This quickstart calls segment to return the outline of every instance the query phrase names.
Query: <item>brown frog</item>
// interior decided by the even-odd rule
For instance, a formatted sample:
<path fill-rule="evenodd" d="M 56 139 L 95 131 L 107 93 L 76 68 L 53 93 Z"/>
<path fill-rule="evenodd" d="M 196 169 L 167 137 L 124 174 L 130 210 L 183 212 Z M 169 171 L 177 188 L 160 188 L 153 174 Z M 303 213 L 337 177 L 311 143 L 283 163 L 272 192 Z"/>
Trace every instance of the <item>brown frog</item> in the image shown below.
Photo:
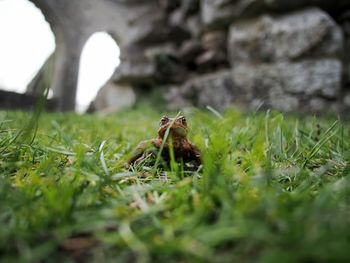
<path fill-rule="evenodd" d="M 191 143 L 187 138 L 188 132 L 188 128 L 186 119 L 183 115 L 176 118 L 170 118 L 166 116 L 161 118 L 158 131 L 158 137 L 154 139 L 143 141 L 136 147 L 132 153 L 132 156 L 128 162 L 128 164 L 139 164 L 148 158 L 154 157 L 161 147 L 167 130 L 169 129 L 169 133 L 167 139 L 164 144 L 162 152 L 162 157 L 168 164 L 170 159 L 169 152 L 169 143 L 171 142 L 173 146 L 175 160 L 178 162 L 183 161 L 184 163 L 193 162 L 197 167 L 202 163 L 201 158 L 201 154 L 198 148 Z"/>

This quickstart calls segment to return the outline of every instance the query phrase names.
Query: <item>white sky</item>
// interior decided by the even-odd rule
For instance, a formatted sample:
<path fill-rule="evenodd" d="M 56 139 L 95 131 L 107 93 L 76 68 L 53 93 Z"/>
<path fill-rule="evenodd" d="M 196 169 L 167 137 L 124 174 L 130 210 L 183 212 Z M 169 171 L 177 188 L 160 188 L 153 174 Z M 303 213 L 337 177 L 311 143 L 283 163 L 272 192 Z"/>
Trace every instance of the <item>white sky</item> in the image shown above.
<path fill-rule="evenodd" d="M 106 33 L 100 32 L 102 33 L 96 33 L 90 37 L 83 49 L 80 62 L 80 67 L 77 98 L 78 105 L 77 109 L 80 111 L 88 106 L 90 102 L 94 99 L 100 87 L 104 85 L 107 80 L 109 79 L 120 62 L 119 57 L 120 54 L 119 49 L 112 37 Z"/>
<path fill-rule="evenodd" d="M 41 12 L 30 2 L 26 0 L 0 0 L 0 88 L 20 92 L 25 92 L 26 86 L 35 75 L 47 58 L 55 50 L 55 43 L 53 34 L 48 24 L 45 20 Z M 86 107 L 95 96 L 98 90 L 109 78 L 112 74 L 115 68 L 119 63 L 119 49 L 113 39 L 107 33 L 96 33 L 87 42 L 83 50 L 81 58 L 77 99 L 78 109 L 82 109 Z"/>

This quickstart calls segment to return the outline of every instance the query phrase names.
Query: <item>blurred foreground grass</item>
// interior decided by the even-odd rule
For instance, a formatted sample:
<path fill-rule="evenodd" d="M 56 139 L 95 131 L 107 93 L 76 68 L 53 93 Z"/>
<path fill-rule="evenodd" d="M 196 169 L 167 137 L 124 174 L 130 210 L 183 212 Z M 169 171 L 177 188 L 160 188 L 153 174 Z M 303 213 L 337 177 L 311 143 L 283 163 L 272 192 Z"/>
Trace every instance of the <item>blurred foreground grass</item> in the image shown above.
<path fill-rule="evenodd" d="M 221 117 L 210 112 L 192 111 L 186 113 L 191 130 L 190 139 L 201 148 L 204 156 L 204 166 L 202 171 L 185 176 L 181 169 L 166 171 L 159 170 L 155 176 L 145 176 L 147 169 L 135 173 L 124 170 L 123 165 L 124 158 L 139 141 L 155 137 L 158 124 L 161 114 L 146 108 L 103 117 L 68 114 L 45 114 L 41 117 L 35 138 L 21 129 L 30 118 L 30 114 L 0 112 L 0 262 L 265 262 L 350 262 L 350 123 L 330 118 L 301 117 L 287 116 L 277 113 L 243 115 L 236 111 L 228 111 Z"/>

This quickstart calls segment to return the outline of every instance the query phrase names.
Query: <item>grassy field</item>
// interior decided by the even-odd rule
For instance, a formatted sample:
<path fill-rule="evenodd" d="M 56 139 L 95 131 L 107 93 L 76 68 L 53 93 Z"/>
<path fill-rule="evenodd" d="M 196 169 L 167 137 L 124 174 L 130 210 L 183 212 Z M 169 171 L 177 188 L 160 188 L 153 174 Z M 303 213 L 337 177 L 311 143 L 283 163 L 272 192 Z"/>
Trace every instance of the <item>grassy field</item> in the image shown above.
<path fill-rule="evenodd" d="M 295 262 L 350 262 L 350 123 L 336 118 L 285 116 L 275 112 L 243 114 L 231 109 L 222 115 L 196 110 L 185 112 L 190 128 L 190 138 L 203 152 L 204 166 L 200 171 L 190 172 L 174 165 L 169 171 L 154 167 L 137 167 L 133 170 L 125 170 L 124 160 L 139 141 L 155 137 L 161 113 L 146 108 L 103 117 L 68 114 L 43 114 L 37 126 L 31 119 L 32 115 L 18 112 L 0 113 L 0 262 Z"/>

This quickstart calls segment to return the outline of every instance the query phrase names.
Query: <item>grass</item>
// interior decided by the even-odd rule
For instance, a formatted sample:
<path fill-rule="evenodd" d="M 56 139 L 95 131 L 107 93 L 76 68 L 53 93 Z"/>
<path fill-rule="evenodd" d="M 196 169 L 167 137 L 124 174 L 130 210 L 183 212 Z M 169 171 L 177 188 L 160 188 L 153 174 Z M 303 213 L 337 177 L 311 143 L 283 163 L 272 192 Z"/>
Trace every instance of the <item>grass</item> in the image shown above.
<path fill-rule="evenodd" d="M 138 142 L 155 136 L 161 114 L 146 108 L 103 117 L 68 114 L 43 114 L 37 126 L 26 126 L 31 114 L 18 112 L 0 112 L 0 262 L 267 262 L 350 262 L 350 123 L 333 118 L 287 116 L 274 112 L 255 114 L 243 114 L 231 109 L 222 115 L 214 111 L 205 112 L 196 110 L 185 112 L 191 129 L 190 138 L 203 152 L 204 165 L 201 171 L 186 173 L 182 167 L 172 164 L 169 171 L 147 166 L 126 170 L 124 166 L 125 159 Z"/>

